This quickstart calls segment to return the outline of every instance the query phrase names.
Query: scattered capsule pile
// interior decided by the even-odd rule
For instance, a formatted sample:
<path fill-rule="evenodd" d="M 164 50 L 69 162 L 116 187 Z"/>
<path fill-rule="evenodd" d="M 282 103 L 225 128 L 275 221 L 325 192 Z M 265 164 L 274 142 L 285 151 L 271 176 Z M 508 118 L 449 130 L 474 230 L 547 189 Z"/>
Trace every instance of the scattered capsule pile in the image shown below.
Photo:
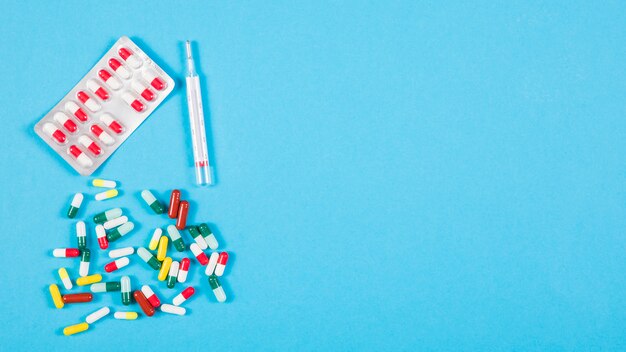
<path fill-rule="evenodd" d="M 154 273 L 157 280 L 165 283 L 168 290 L 185 285 L 192 262 L 187 256 L 178 261 L 167 255 L 170 243 L 174 250 L 184 255 L 189 250 L 200 265 L 205 267 L 205 273 L 216 300 L 221 303 L 226 301 L 226 295 L 219 279 L 224 273 L 228 259 L 228 252 L 217 252 L 218 246 L 217 238 L 205 222 L 197 226 L 187 224 L 187 217 L 189 210 L 189 202 L 181 199 L 181 193 L 178 189 L 171 192 L 168 208 L 149 190 L 142 190 L 141 195 L 142 201 L 149 206 L 152 212 L 157 215 L 165 215 L 176 222 L 166 226 L 166 235 L 161 228 L 154 229 L 148 239 L 148 248 L 140 247 L 136 248 L 132 247 L 111 248 L 115 242 L 132 232 L 135 226 L 121 208 L 113 208 L 94 215 L 92 219 L 96 241 L 91 240 L 88 234 L 86 222 L 82 220 L 76 221 L 76 248 L 53 248 L 52 255 L 57 258 L 80 258 L 78 276 L 75 280 L 75 285 L 83 292 L 69 293 L 74 287 L 71 275 L 65 267 L 58 268 L 58 277 L 64 289 L 63 294 L 57 284 L 50 284 L 49 289 L 52 300 L 57 310 L 68 304 L 92 302 L 95 294 L 103 294 L 110 293 L 120 295 L 120 302 L 126 307 L 136 302 L 144 316 L 152 317 L 158 309 L 162 312 L 177 315 L 186 315 L 186 309 L 181 305 L 197 291 L 191 286 L 183 287 L 170 303 L 163 303 L 150 285 L 132 284 L 129 275 L 104 279 L 101 273 L 90 274 L 90 268 L 92 250 L 97 250 L 92 244 L 97 242 L 100 251 L 108 251 L 108 257 L 114 259 L 103 266 L 105 275 L 117 272 L 130 264 L 131 260 L 139 257 Z M 63 328 L 63 335 L 71 335 L 85 331 L 93 324 L 111 313 L 111 308 L 105 306 L 87 315 L 83 322 Z M 95 179 L 90 183 L 95 187 L 110 188 L 97 194 L 93 198 L 98 201 L 114 198 L 119 194 L 116 181 Z M 67 218 L 75 219 L 81 210 L 84 198 L 83 193 L 76 193 L 67 212 Z M 114 319 L 129 320 L 137 319 L 141 313 L 137 311 L 118 311 L 113 313 Z M 186 244 L 181 231 L 186 232 L 193 241 L 190 245 Z M 204 251 L 208 249 L 212 250 L 209 256 Z M 85 292 L 85 287 L 89 286 L 89 292 Z"/>

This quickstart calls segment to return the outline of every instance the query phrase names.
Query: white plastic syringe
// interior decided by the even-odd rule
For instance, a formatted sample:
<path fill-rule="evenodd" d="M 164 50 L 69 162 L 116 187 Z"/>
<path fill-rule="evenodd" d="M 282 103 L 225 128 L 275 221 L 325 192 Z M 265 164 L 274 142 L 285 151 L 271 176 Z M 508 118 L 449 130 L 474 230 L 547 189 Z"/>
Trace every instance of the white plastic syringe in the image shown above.
<path fill-rule="evenodd" d="M 187 70 L 186 79 L 186 90 L 192 142 L 194 159 L 194 165 L 197 184 L 203 186 L 212 184 L 212 180 L 207 146 L 203 110 L 199 78 L 196 72 L 192 54 L 190 41 L 186 41 Z"/>

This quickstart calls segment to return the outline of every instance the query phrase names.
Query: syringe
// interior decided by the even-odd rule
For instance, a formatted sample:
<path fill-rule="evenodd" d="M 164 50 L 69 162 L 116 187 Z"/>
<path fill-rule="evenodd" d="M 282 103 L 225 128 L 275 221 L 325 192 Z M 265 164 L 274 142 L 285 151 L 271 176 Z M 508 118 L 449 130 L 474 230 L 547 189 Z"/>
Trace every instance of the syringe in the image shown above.
<path fill-rule="evenodd" d="M 208 154 L 205 130 L 204 118 L 199 78 L 196 72 L 192 54 L 190 41 L 186 41 L 187 70 L 186 79 L 186 84 L 187 100 L 190 123 L 194 160 L 194 165 L 197 184 L 202 186 L 212 184 L 212 180 Z"/>

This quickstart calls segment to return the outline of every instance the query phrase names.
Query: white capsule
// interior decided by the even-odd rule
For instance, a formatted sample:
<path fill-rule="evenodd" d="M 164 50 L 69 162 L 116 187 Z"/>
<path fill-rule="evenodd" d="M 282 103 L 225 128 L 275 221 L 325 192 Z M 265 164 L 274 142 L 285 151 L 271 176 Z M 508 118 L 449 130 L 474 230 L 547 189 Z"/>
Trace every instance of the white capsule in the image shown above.
<path fill-rule="evenodd" d="M 148 246 L 150 250 L 156 250 L 158 247 L 159 240 L 162 235 L 162 229 L 160 228 L 156 228 L 154 231 L 149 243 L 149 246 Z"/>
<path fill-rule="evenodd" d="M 123 224 L 129 221 L 128 217 L 126 216 L 122 216 L 108 221 L 103 224 L 104 229 L 107 230 L 114 228 Z"/>
<path fill-rule="evenodd" d="M 126 248 L 122 248 L 109 251 L 109 257 L 112 258 L 118 258 L 128 256 L 133 254 L 134 252 L 134 248 L 132 247 L 124 247 Z"/>
<path fill-rule="evenodd" d="M 185 308 L 169 304 L 162 304 L 160 307 L 161 311 L 166 313 L 178 315 L 182 315 L 181 316 L 186 314 L 186 310 Z"/>
<path fill-rule="evenodd" d="M 212 252 L 210 256 L 209 261 L 205 270 L 205 274 L 208 276 L 212 275 L 214 273 L 217 263 L 219 257 L 219 253 L 217 252 Z"/>
<path fill-rule="evenodd" d="M 88 276 L 89 274 L 89 272 L 90 262 L 84 261 L 81 260 L 79 266 L 79 275 L 82 277 Z"/>
<path fill-rule="evenodd" d="M 90 314 L 86 317 L 85 322 L 89 324 L 92 324 L 101 319 L 110 313 L 110 308 L 108 307 L 103 307 Z"/>

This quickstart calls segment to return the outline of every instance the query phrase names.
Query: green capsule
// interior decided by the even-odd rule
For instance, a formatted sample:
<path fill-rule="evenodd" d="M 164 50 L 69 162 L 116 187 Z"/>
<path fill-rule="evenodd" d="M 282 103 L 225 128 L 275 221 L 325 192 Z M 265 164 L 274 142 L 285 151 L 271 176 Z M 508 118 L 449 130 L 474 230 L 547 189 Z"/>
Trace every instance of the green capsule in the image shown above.
<path fill-rule="evenodd" d="M 87 244 L 86 229 L 85 223 L 82 221 L 78 221 L 76 224 L 76 232 L 78 247 L 81 251 L 82 250 L 86 249 Z"/>
<path fill-rule="evenodd" d="M 148 250 L 143 247 L 139 247 L 136 253 L 141 259 L 155 270 L 160 270 L 161 266 L 161 262 L 159 262 L 155 256 L 151 254 Z"/>
<path fill-rule="evenodd" d="M 73 198 L 67 213 L 68 218 L 73 218 L 76 216 L 79 209 L 82 203 L 83 199 L 84 198 L 82 193 L 76 193 Z"/>
<path fill-rule="evenodd" d="M 120 217 L 122 214 L 122 209 L 120 208 L 113 208 L 98 214 L 94 216 L 93 221 L 97 224 L 102 224 L 106 222 L 107 221 Z"/>
<path fill-rule="evenodd" d="M 141 196 L 143 199 L 150 207 L 156 214 L 162 214 L 165 212 L 165 208 L 163 204 L 156 199 L 156 198 L 151 191 L 147 190 L 143 190 L 141 193 Z"/>
<path fill-rule="evenodd" d="M 91 292 L 95 293 L 108 292 L 120 291 L 121 290 L 121 286 L 120 282 L 107 282 L 105 283 L 96 283 L 91 285 L 90 288 Z"/>
<path fill-rule="evenodd" d="M 107 239 L 109 242 L 113 242 L 117 240 L 133 230 L 134 226 L 135 225 L 131 222 L 126 222 L 120 226 L 115 228 L 110 232 L 106 235 Z"/>
<path fill-rule="evenodd" d="M 168 225 L 167 230 L 168 234 L 173 244 L 177 251 L 182 252 L 185 250 L 185 244 L 183 241 L 179 231 L 178 230 L 174 225 Z"/>

